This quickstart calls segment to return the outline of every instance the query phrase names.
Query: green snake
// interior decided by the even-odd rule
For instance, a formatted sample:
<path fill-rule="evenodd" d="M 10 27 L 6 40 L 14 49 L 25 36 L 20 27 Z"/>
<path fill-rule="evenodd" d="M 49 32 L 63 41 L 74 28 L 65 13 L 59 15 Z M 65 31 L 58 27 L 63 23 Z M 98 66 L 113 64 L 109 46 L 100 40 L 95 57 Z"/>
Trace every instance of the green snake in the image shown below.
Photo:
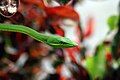
<path fill-rule="evenodd" d="M 55 48 L 65 48 L 77 46 L 77 44 L 69 39 L 64 37 L 53 35 L 48 35 L 41 33 L 38 32 L 28 27 L 21 25 L 6 24 L 0 24 L 0 31 L 6 31 L 13 32 L 17 32 L 25 34 L 33 38 L 38 41 L 45 43 Z"/>

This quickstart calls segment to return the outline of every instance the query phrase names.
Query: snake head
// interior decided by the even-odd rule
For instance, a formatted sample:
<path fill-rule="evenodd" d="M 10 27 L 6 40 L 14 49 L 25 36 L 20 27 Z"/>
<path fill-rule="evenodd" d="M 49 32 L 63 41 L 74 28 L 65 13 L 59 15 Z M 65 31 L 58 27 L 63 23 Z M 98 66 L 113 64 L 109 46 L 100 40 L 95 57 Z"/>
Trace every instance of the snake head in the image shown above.
<path fill-rule="evenodd" d="M 68 38 L 63 37 L 59 36 L 55 36 L 53 35 L 47 39 L 47 44 L 55 48 L 65 48 L 77 46 L 78 44 L 72 41 Z"/>

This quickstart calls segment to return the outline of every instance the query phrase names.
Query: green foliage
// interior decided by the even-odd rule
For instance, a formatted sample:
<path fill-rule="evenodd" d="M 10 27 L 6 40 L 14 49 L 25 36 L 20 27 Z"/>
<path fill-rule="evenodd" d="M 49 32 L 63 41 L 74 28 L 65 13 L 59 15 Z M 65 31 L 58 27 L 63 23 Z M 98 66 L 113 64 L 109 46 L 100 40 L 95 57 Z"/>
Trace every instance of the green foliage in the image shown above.
<path fill-rule="evenodd" d="M 99 46 L 98 45 L 98 49 L 95 56 L 91 57 L 88 57 L 86 61 L 87 66 L 86 67 L 90 74 L 92 78 L 92 80 L 96 79 L 94 78 L 98 78 L 102 79 L 103 76 L 105 71 L 105 49 L 103 48 L 105 48 L 103 44 Z"/>
<path fill-rule="evenodd" d="M 112 30 L 117 28 L 118 19 L 118 16 L 114 15 L 112 17 L 111 15 L 108 19 L 108 25 L 111 31 Z"/>
<path fill-rule="evenodd" d="M 112 54 L 113 58 L 117 60 L 118 59 L 120 58 L 120 52 L 119 54 L 120 44 L 120 28 L 114 37 L 113 41 L 112 42 L 112 48 L 111 46 L 112 50 Z"/>

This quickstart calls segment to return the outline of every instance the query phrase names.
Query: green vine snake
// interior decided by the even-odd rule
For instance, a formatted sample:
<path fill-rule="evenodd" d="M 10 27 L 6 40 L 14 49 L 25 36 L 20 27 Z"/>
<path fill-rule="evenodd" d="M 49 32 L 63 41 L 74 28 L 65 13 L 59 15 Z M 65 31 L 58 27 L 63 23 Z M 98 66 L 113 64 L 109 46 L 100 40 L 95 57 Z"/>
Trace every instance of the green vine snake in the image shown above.
<path fill-rule="evenodd" d="M 41 33 L 38 32 L 28 27 L 21 25 L 6 24 L 0 24 L 0 31 L 4 31 L 15 32 L 19 32 L 27 35 L 33 38 L 38 41 L 40 41 L 49 45 L 55 48 L 65 48 L 77 46 L 77 44 L 69 39 L 67 38 L 54 35 L 48 35 Z"/>

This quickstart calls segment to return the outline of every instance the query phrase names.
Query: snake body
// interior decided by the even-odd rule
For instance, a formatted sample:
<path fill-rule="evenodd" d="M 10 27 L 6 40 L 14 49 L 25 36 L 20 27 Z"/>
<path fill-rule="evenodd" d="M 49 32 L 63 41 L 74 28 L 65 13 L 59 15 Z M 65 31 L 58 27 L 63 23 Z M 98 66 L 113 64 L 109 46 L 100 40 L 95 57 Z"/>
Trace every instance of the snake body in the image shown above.
<path fill-rule="evenodd" d="M 48 35 L 41 33 L 40 33 L 36 31 L 31 28 L 21 25 L 6 24 L 0 24 L 0 31 L 3 31 L 16 32 L 22 33 L 27 35 L 30 36 L 36 40 L 47 44 L 55 48 L 61 48 L 72 47 L 78 45 L 76 43 L 67 38 L 54 35 Z"/>

